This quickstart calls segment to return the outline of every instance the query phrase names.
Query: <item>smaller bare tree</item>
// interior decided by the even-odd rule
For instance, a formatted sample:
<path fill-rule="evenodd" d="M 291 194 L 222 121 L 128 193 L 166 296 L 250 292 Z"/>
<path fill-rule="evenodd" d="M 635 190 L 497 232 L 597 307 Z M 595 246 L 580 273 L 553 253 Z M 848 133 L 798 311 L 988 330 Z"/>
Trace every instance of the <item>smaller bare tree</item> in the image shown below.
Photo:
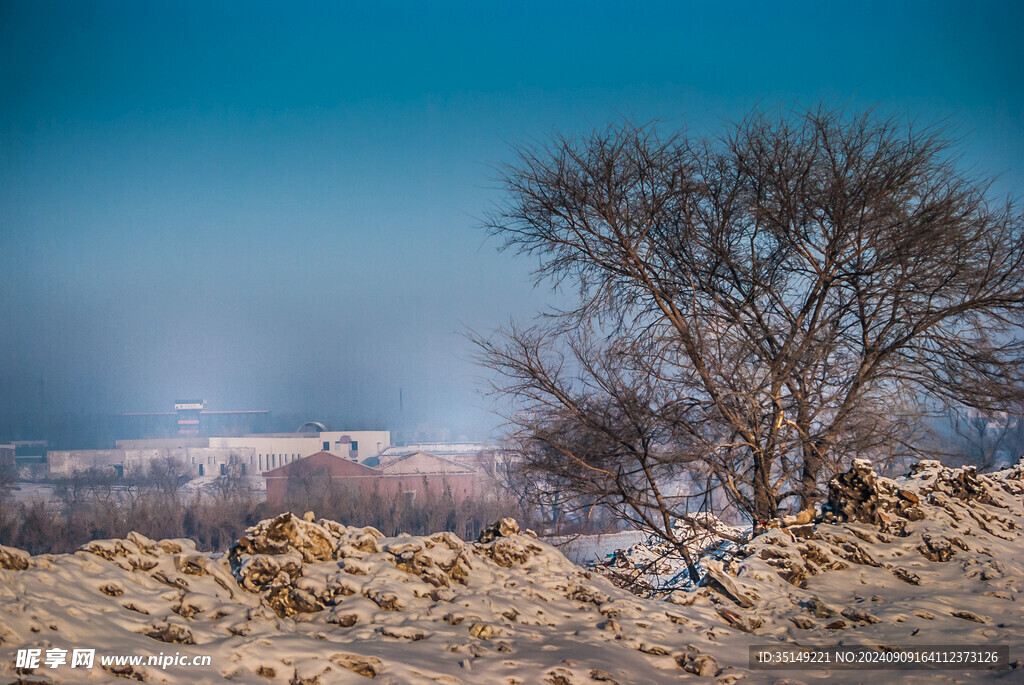
<path fill-rule="evenodd" d="M 963 408 L 950 408 L 946 414 L 946 423 L 952 434 L 952 440 L 942 440 L 942 445 L 935 448 L 947 454 L 949 461 L 975 465 L 980 470 L 989 470 L 1008 462 L 1012 463 L 1024 455 L 1024 416 L 1019 408 L 1016 412 L 985 413 Z"/>
<path fill-rule="evenodd" d="M 148 465 L 147 474 L 149 484 L 156 492 L 171 497 L 176 497 L 187 479 L 187 469 L 183 463 L 169 454 L 164 454 L 152 460 Z"/>
<path fill-rule="evenodd" d="M 239 500 L 248 500 L 252 496 L 253 486 L 251 480 L 244 472 L 243 466 L 237 455 L 230 455 L 229 460 L 221 474 L 212 482 L 212 489 L 215 497 L 218 501 Z"/>

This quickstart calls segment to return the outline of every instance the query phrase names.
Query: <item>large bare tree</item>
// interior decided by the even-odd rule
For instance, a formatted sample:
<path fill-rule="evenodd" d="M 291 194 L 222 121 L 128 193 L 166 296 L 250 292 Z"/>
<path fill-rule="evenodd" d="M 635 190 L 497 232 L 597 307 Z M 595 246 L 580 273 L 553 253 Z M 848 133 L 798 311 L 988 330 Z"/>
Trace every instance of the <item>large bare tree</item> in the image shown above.
<path fill-rule="evenodd" d="M 1021 392 L 1024 307 L 1024 221 L 1012 198 L 992 198 L 989 183 L 960 172 L 944 130 L 820 108 L 779 117 L 753 112 L 718 139 L 696 139 L 652 125 L 621 123 L 585 136 L 517 149 L 517 160 L 503 169 L 504 198 L 486 220 L 489 229 L 510 249 L 539 257 L 538 281 L 577 288 L 580 304 L 476 340 L 484 363 L 496 372 L 495 387 L 512 398 L 511 436 L 535 482 L 585 506 L 608 505 L 674 542 L 672 521 L 722 494 L 752 520 L 773 518 L 786 509 L 810 507 L 825 480 L 851 455 L 885 457 L 916 450 L 911 414 L 923 399 L 990 412 L 1007 409 Z"/>

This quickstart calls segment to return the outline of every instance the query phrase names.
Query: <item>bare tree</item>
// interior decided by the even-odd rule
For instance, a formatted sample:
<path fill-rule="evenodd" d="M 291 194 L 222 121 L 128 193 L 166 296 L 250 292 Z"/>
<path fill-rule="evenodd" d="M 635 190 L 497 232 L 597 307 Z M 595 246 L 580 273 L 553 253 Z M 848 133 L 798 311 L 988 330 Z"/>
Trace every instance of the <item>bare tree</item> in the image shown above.
<path fill-rule="evenodd" d="M 250 478 L 244 474 L 242 461 L 237 455 L 231 454 L 220 475 L 212 482 L 212 489 L 214 496 L 218 501 L 239 500 L 247 500 L 251 498 L 253 490 L 253 485 Z"/>
<path fill-rule="evenodd" d="M 754 112 L 715 140 L 663 133 L 658 125 L 620 124 L 582 138 L 556 138 L 551 144 L 520 148 L 501 178 L 507 195 L 485 222 L 506 248 L 539 257 L 537 280 L 579 288 L 579 305 L 476 340 L 484 364 L 496 372 L 495 389 L 513 399 L 509 418 L 528 467 L 550 475 L 565 491 L 616 506 L 640 524 L 671 539 L 672 520 L 722 494 L 752 520 L 773 518 L 788 506 L 806 508 L 820 495 L 820 484 L 855 453 L 885 458 L 921 450 L 912 427 L 921 398 L 992 412 L 1004 409 L 1021 393 L 1024 304 L 1024 222 L 1013 199 L 991 199 L 988 183 L 959 173 L 943 130 L 821 108 L 778 118 Z M 688 488 L 677 486 L 683 474 L 691 474 Z"/>
<path fill-rule="evenodd" d="M 150 461 L 146 470 L 147 482 L 157 493 L 170 497 L 176 497 L 179 493 L 183 484 L 187 481 L 188 470 L 185 464 L 180 460 L 167 453 Z"/>
<path fill-rule="evenodd" d="M 69 476 L 56 480 L 54 487 L 54 495 L 62 504 L 66 511 L 73 513 L 84 507 L 89 507 L 101 504 L 108 505 L 117 499 L 117 483 L 118 479 L 116 471 L 110 467 L 98 467 L 94 466 L 87 469 L 75 471 Z"/>
<path fill-rule="evenodd" d="M 940 427 L 935 451 L 944 453 L 950 462 L 972 464 L 983 471 L 1017 461 L 1024 453 L 1024 417 L 1019 406 L 1012 412 L 985 413 L 956 407 L 948 409 L 945 416 L 945 425 Z"/>
<path fill-rule="evenodd" d="M 11 492 L 16 486 L 18 479 L 18 470 L 13 460 L 10 462 L 0 462 L 0 500 L 9 496 Z"/>

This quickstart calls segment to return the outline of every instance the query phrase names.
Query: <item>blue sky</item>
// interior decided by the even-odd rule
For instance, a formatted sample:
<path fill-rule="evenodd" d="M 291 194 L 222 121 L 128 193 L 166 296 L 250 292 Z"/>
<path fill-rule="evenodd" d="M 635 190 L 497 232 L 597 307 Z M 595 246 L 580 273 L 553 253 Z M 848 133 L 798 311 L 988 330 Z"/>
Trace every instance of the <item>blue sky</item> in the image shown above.
<path fill-rule="evenodd" d="M 0 6 L 0 310 L 0 415 L 38 406 L 38 382 L 45 380 L 45 411 L 80 413 L 166 410 L 177 397 L 203 397 L 217 409 L 259 409 L 339 418 L 350 427 L 442 426 L 469 437 L 483 437 L 493 426 L 462 329 L 485 331 L 543 308 L 555 296 L 531 286 L 530 261 L 500 252 L 479 228 L 479 217 L 500 195 L 493 168 L 510 157 L 510 145 L 589 130 L 620 118 L 659 119 L 698 134 L 714 134 L 749 110 L 829 103 L 878 109 L 924 122 L 946 121 L 962 139 L 963 165 L 983 175 L 998 175 L 997 191 L 1020 193 L 1024 179 L 1024 10 L 1019 2 L 423 3 L 2 2 Z"/>

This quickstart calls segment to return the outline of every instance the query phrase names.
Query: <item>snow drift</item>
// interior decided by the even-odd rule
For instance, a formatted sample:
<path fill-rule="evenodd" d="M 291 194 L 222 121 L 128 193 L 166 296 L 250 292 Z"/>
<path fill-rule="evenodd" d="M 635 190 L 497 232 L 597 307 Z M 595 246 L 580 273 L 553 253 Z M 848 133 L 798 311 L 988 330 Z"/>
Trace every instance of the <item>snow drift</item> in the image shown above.
<path fill-rule="evenodd" d="M 286 514 L 256 525 L 225 554 L 200 553 L 188 539 L 155 541 L 139 535 L 90 543 L 74 554 L 30 556 L 19 550 L 0 548 L 0 675 L 32 682 L 104 682 L 126 677 L 145 682 L 335 683 L 377 681 L 399 683 L 651 683 L 693 678 L 707 682 L 914 682 L 1019 682 L 1024 631 L 1024 562 L 1020 538 L 1024 525 L 1024 464 L 989 476 L 923 461 L 905 478 L 883 479 L 860 461 L 830 484 L 830 498 L 815 522 L 776 527 L 723 555 L 721 545 L 703 562 L 710 580 L 704 587 L 668 593 L 663 601 L 643 599 L 578 566 L 508 518 L 471 543 L 450 534 L 386 537 L 376 530 Z M 750 670 L 747 646 L 755 644 L 877 645 L 894 644 L 1010 645 L 1012 668 L 1000 671 L 860 671 L 837 675 L 824 670 L 794 672 Z M 16 649 L 95 648 L 98 654 L 200 653 L 212 657 L 209 667 L 104 666 L 15 669 Z"/>

